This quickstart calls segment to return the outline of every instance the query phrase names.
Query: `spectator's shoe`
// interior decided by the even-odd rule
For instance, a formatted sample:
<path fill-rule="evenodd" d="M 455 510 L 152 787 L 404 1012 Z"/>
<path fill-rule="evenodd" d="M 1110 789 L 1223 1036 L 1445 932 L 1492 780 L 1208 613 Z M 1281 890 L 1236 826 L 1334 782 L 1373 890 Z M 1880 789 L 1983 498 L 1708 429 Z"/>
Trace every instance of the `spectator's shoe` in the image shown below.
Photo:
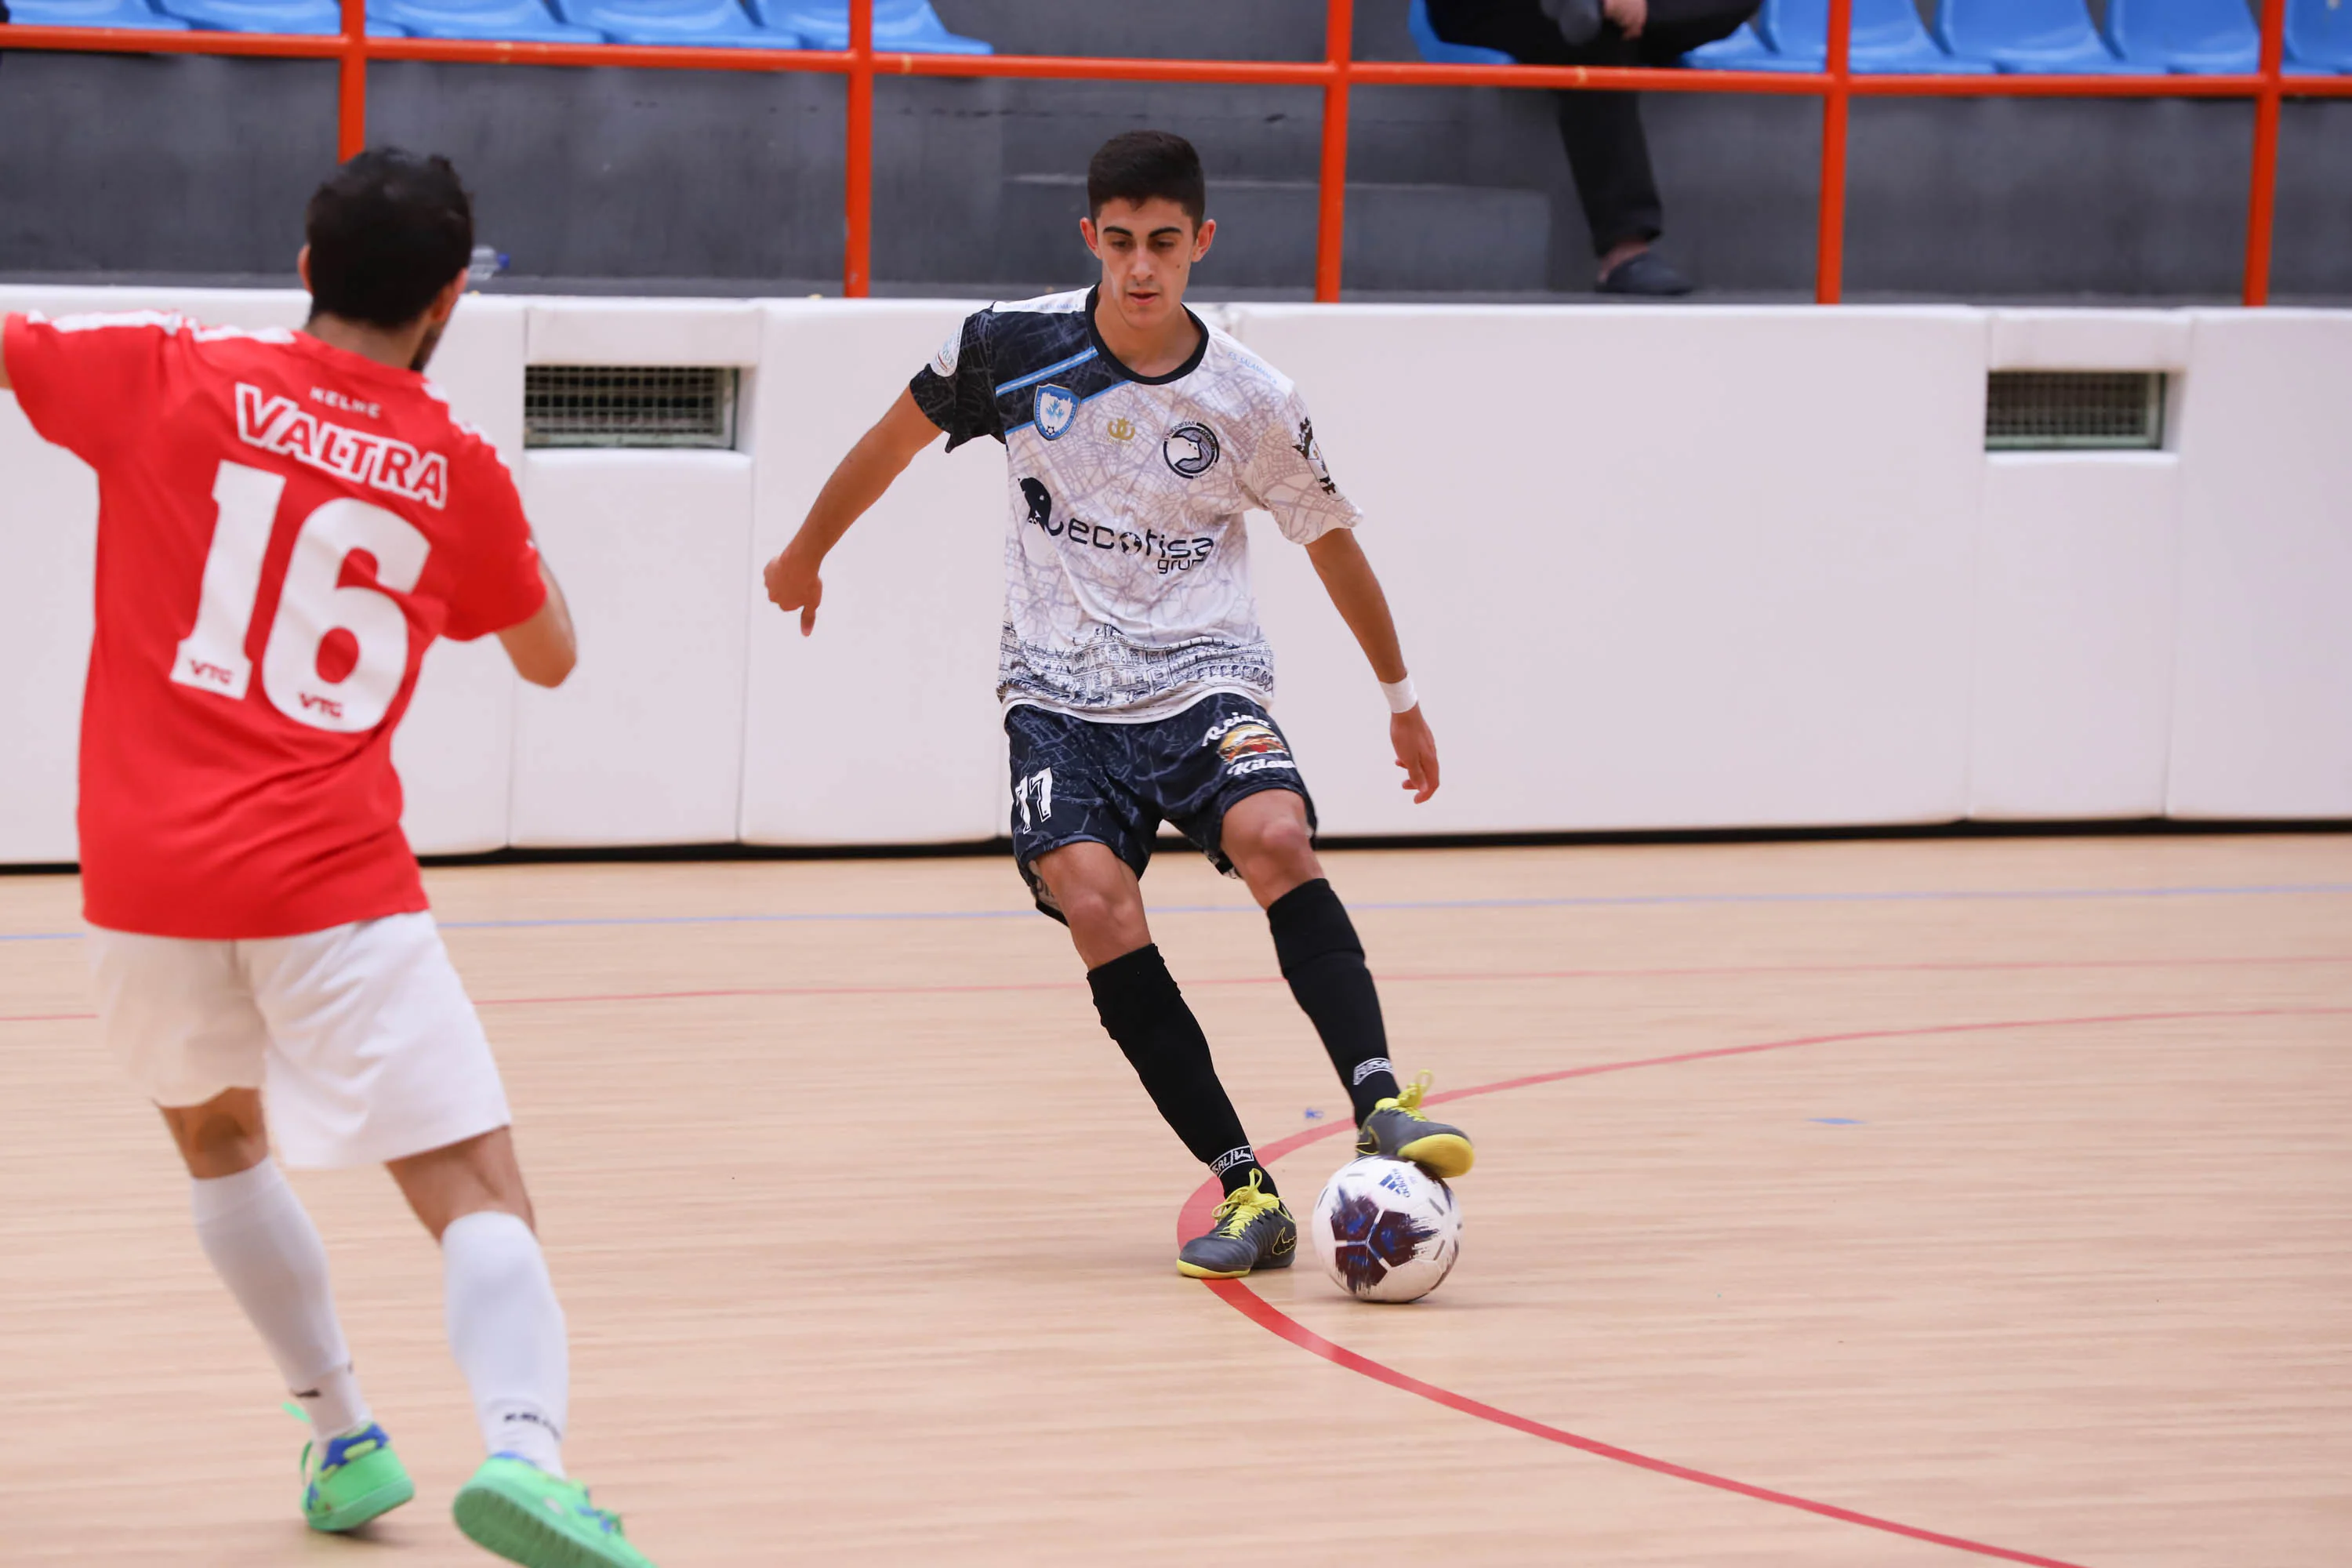
<path fill-rule="evenodd" d="M 1540 0 L 1541 9 L 1556 26 L 1566 43 L 1572 47 L 1582 47 L 1599 36 L 1605 19 L 1601 0 Z"/>
<path fill-rule="evenodd" d="M 618 1515 L 592 1506 L 586 1488 L 576 1482 L 551 1476 L 514 1454 L 499 1454 L 488 1458 L 454 1499 L 453 1513 L 459 1529 L 478 1546 L 528 1568 L 652 1568 L 652 1564 L 626 1541 Z"/>
<path fill-rule="evenodd" d="M 1296 1222 L 1277 1194 L 1262 1189 L 1260 1172 L 1252 1171 L 1250 1184 L 1227 1194 L 1215 1210 L 1211 1231 L 1181 1247 L 1178 1272 L 1191 1278 L 1215 1279 L 1237 1279 L 1257 1269 L 1287 1268 L 1295 1261 L 1297 1239 Z"/>
<path fill-rule="evenodd" d="M 309 1528 L 322 1532 L 350 1531 L 413 1500 L 415 1488 L 380 1426 L 371 1425 L 355 1434 L 305 1445 L 300 1461 L 304 1482 L 301 1508 Z M 314 1471 L 311 1462 L 315 1452 L 320 1459 Z"/>
<path fill-rule="evenodd" d="M 1662 298 L 1685 296 L 1693 291 L 1694 284 L 1654 250 L 1644 249 L 1622 260 L 1602 276 L 1596 286 L 1596 292 L 1635 297 Z"/>
<path fill-rule="evenodd" d="M 1455 1179 L 1470 1172 L 1475 1157 L 1469 1138 L 1457 1128 L 1432 1121 L 1419 1109 L 1431 1077 L 1424 1072 L 1396 1097 L 1381 1099 L 1360 1126 L 1357 1147 L 1360 1156 L 1377 1156 L 1411 1161 L 1442 1180 Z"/>

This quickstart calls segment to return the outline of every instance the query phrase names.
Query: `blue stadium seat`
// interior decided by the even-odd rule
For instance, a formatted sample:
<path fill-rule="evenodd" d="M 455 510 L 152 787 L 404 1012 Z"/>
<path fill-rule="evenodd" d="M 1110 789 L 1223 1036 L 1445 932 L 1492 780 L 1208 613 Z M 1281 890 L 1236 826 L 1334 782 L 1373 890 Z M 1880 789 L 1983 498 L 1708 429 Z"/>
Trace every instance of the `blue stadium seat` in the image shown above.
<path fill-rule="evenodd" d="M 339 0 L 157 0 L 158 8 L 203 30 L 247 33 L 329 35 L 341 32 L 341 14 Z M 373 37 L 404 37 L 401 28 L 371 17 L 367 31 Z"/>
<path fill-rule="evenodd" d="M 15 24 L 50 26 L 77 26 L 187 30 L 187 22 L 155 12 L 144 0 L 9 0 L 8 9 Z"/>
<path fill-rule="evenodd" d="M 369 0 L 370 20 L 388 23 L 416 37 L 452 39 L 488 39 L 550 43 L 604 43 L 604 35 L 590 29 L 568 26 L 557 20 L 542 0 Z"/>
<path fill-rule="evenodd" d="M 1954 58 L 1928 35 L 1910 0 L 1852 0 L 1849 63 L 1856 74 L 1987 74 L 1994 68 L 1988 62 Z M 1782 56 L 1813 71 L 1823 68 L 1827 59 L 1828 0 L 1778 0 L 1759 10 L 1755 25 L 1766 42 Z"/>
<path fill-rule="evenodd" d="M 1484 65 L 1509 66 L 1517 63 L 1504 51 L 1445 42 L 1436 35 L 1428 16 L 1426 0 L 1410 0 L 1408 17 L 1409 31 L 1418 51 L 1425 62 L 1441 64 Z"/>
<path fill-rule="evenodd" d="M 1746 24 L 1729 37 L 1685 54 L 1683 58 L 1685 66 L 1704 69 L 1810 71 L 1821 68 L 1822 61 L 1794 58 L 1782 55 L 1764 43 L 1755 28 Z"/>
<path fill-rule="evenodd" d="M 2252 72 L 2258 68 L 2260 34 L 2243 0 L 2109 0 L 2101 33 L 2111 48 L 2126 62 L 2144 71 L 2199 74 Z"/>
<path fill-rule="evenodd" d="M 759 26 L 735 0 L 551 0 L 561 21 L 603 34 L 613 42 L 634 45 L 795 48 L 803 46 L 797 34 Z"/>
<path fill-rule="evenodd" d="M 877 51 L 976 55 L 992 54 L 992 46 L 983 41 L 949 32 L 927 0 L 874 0 L 874 47 Z M 798 34 L 807 48 L 846 49 L 849 45 L 848 0 L 747 0 L 754 14 L 768 26 Z"/>
<path fill-rule="evenodd" d="M 2352 6 L 2340 0 L 2287 0 L 2284 45 L 2288 70 L 2294 74 L 2352 73 Z"/>
<path fill-rule="evenodd" d="M 2006 74 L 2097 74 L 2137 73 L 2145 68 L 2120 60 L 2094 29 L 2083 0 L 1937 0 L 1935 28 L 1936 39 L 1957 57 L 1987 62 Z"/>

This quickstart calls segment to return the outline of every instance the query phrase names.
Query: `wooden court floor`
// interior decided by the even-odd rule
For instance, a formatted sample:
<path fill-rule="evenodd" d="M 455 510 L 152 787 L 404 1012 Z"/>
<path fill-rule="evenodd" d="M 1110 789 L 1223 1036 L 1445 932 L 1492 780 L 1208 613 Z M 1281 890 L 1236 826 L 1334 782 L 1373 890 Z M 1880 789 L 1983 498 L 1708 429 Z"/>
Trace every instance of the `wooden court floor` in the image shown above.
<path fill-rule="evenodd" d="M 475 868 L 429 876 L 449 942 L 500 1051 L 574 1349 L 572 1463 L 660 1563 L 1925 1564 L 1974 1562 L 2326 1568 L 2352 1552 L 2352 837 L 2128 838 L 1352 853 L 1330 858 L 1380 973 L 1401 1064 L 1431 1070 L 1480 1146 L 1457 1273 L 1414 1308 L 1355 1304 L 1307 1266 L 1216 1292 L 1172 1272 L 1179 1213 L 1200 1179 L 1097 1026 L 1075 958 L 997 859 Z M 379 1172 L 298 1177 L 329 1243 L 363 1381 L 420 1481 L 421 1499 L 360 1542 L 309 1537 L 292 1510 L 299 1443 L 263 1352 L 203 1264 L 163 1132 L 95 1051 L 68 878 L 0 878 L 0 1554 L 5 1563 L 408 1568 L 475 1563 L 446 1515 L 478 1444 L 441 1333 L 436 1258 Z M 1149 877 L 1158 929 L 1252 1129 L 1297 1206 L 1339 1163 L 1342 1100 L 1240 889 L 1171 852 Z"/>

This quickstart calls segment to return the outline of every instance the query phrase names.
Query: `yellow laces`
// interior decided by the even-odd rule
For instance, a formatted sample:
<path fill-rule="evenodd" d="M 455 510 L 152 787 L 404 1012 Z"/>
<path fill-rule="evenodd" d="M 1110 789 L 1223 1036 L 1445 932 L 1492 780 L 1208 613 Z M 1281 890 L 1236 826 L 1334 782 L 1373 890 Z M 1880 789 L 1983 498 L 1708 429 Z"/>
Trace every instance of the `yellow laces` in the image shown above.
<path fill-rule="evenodd" d="M 1214 1233 L 1237 1238 L 1243 1230 L 1262 1214 L 1278 1205 L 1280 1201 L 1277 1195 L 1262 1191 L 1263 1172 L 1254 1169 L 1250 1173 L 1249 1184 L 1227 1194 L 1214 1211 Z"/>
<path fill-rule="evenodd" d="M 1414 1120 L 1426 1121 L 1428 1117 L 1419 1109 L 1423 1096 L 1433 1079 L 1433 1074 L 1423 1071 L 1411 1083 L 1402 1088 L 1393 1102 L 1394 1108 Z"/>

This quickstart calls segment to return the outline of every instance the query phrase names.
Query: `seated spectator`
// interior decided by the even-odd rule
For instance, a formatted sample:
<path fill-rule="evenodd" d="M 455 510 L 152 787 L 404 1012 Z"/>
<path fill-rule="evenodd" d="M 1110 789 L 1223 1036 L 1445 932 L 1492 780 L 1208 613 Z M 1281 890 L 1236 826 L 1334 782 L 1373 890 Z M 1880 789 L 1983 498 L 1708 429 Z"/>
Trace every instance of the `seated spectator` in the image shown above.
<path fill-rule="evenodd" d="M 1758 9 L 1759 0 L 1426 0 L 1431 26 L 1444 41 L 1500 50 L 1527 65 L 1671 66 L 1690 50 L 1730 35 Z M 1599 258 L 1597 288 L 1602 293 L 1668 297 L 1690 292 L 1692 283 L 1651 248 L 1662 233 L 1662 211 L 1634 93 L 1568 89 L 1556 94 L 1561 138 Z"/>

